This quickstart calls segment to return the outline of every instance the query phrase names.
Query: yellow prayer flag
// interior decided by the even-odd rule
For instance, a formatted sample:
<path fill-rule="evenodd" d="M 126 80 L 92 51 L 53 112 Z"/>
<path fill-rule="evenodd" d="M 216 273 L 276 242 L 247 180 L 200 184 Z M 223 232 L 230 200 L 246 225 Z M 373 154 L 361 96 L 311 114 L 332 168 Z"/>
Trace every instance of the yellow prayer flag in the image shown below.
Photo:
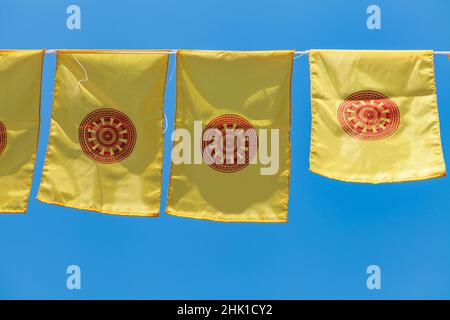
<path fill-rule="evenodd" d="M 231 52 L 215 51 L 183 51 L 177 51 L 177 94 L 174 139 L 170 184 L 166 212 L 171 215 L 228 222 L 287 222 L 290 166 L 290 136 L 291 77 L 294 51 Z"/>
<path fill-rule="evenodd" d="M 39 201 L 81 209 L 123 215 L 158 216 L 160 204 L 163 146 L 163 104 L 168 57 L 166 53 L 138 53 L 134 51 L 115 53 L 111 50 L 101 51 L 78 51 L 63 50 L 57 52 L 57 61 L 54 91 L 54 97 L 49 144 L 38 196 Z"/>
<path fill-rule="evenodd" d="M 26 212 L 33 174 L 37 144 L 39 132 L 40 100 L 43 57 L 44 50 L 0 50 L 0 57 L 0 189 L 0 212 L 19 213 Z"/>
<path fill-rule="evenodd" d="M 310 165 L 310 170 L 327 177 L 344 181 L 374 183 L 409 181 L 445 176 L 445 165 L 442 152 L 434 75 L 433 51 L 364 51 L 310 50 L 310 60 L 312 119 Z"/>

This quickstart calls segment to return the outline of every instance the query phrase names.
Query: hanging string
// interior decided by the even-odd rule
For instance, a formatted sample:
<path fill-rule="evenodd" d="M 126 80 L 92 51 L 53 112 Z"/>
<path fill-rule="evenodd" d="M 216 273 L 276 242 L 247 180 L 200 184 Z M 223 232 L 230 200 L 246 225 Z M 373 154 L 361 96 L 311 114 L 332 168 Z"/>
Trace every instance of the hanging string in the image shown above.
<path fill-rule="evenodd" d="M 309 53 L 309 50 L 304 50 L 306 51 L 296 51 L 295 54 L 298 55 L 294 57 L 294 60 L 299 58 Z"/>
<path fill-rule="evenodd" d="M 174 60 L 172 68 L 169 79 L 169 81 L 171 81 L 174 74 L 174 72 L 176 68 L 176 60 Z M 175 52 L 176 54 L 176 51 Z"/>
<path fill-rule="evenodd" d="M 174 50 L 166 51 L 113 51 L 109 50 L 102 52 L 103 51 L 94 52 L 97 54 L 167 54 L 171 55 L 176 53 L 178 49 L 172 49 Z M 300 51 L 295 51 L 295 55 L 299 57 L 309 54 L 309 50 L 304 50 Z M 433 53 L 436 55 L 450 55 L 450 51 L 434 51 Z M 57 49 L 48 49 L 44 51 L 47 54 L 55 54 L 57 51 Z"/>
<path fill-rule="evenodd" d="M 168 128 L 168 119 L 165 113 L 166 112 L 163 112 L 164 118 L 164 125 L 163 134 L 165 134 Z"/>
<path fill-rule="evenodd" d="M 86 70 L 83 66 L 75 56 L 72 56 L 75 60 L 80 66 L 83 70 L 85 75 L 85 79 L 82 79 L 78 81 L 73 93 L 74 96 L 78 91 L 79 87 L 80 89 L 81 82 L 84 82 L 89 80 L 88 77 Z"/>
<path fill-rule="evenodd" d="M 176 69 L 176 59 L 174 59 L 171 72 L 170 71 L 169 81 L 170 83 L 172 79 Z M 168 127 L 168 119 L 165 112 L 163 112 L 164 116 L 164 127 L 163 134 L 167 131 Z M 176 50 L 172 50 L 171 52 L 174 52 L 171 54 L 176 54 Z"/>
<path fill-rule="evenodd" d="M 86 69 L 84 67 L 80 62 L 75 56 L 72 56 L 82 69 L 84 71 L 85 77 L 85 78 L 78 81 L 73 93 L 75 95 L 80 87 L 81 83 L 89 80 Z M 164 135 L 168 128 L 168 119 L 165 113 L 166 112 L 163 112 L 164 118 L 164 125 L 163 133 Z M 172 78 L 175 68 L 175 61 L 173 66 L 169 80 L 169 82 Z"/>

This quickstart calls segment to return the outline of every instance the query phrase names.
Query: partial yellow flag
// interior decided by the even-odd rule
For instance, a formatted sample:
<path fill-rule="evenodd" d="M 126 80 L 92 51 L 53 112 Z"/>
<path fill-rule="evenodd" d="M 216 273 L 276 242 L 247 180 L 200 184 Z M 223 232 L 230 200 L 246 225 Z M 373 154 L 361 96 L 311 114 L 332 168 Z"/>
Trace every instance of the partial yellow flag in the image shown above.
<path fill-rule="evenodd" d="M 149 216 L 159 216 L 162 173 L 163 139 L 163 105 L 168 57 L 166 53 L 147 53 L 131 51 L 76 51 L 65 50 L 57 52 L 57 60 L 51 130 L 46 159 L 38 195 L 38 199 L 48 203 L 111 214 Z"/>
<path fill-rule="evenodd" d="M 35 162 L 35 157 L 39 132 L 41 79 L 44 50 L 0 50 L 0 57 L 0 189 L 0 212 L 17 213 L 22 213 L 26 212 Z"/>
<path fill-rule="evenodd" d="M 310 59 L 312 119 L 310 161 L 310 170 L 327 177 L 344 181 L 374 183 L 410 181 L 440 177 L 446 175 L 441 143 L 434 73 L 433 51 L 364 51 L 310 50 Z"/>
<path fill-rule="evenodd" d="M 287 222 L 290 166 L 290 136 L 291 77 L 294 51 L 231 52 L 215 51 L 183 51 L 177 51 L 177 96 L 171 174 L 166 213 L 173 215 L 194 218 L 228 222 Z"/>

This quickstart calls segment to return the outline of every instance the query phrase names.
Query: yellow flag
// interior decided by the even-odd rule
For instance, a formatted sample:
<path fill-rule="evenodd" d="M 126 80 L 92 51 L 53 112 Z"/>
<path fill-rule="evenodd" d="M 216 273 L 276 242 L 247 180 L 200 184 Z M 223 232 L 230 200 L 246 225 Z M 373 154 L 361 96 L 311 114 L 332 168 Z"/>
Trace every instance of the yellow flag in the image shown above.
<path fill-rule="evenodd" d="M 31 185 L 35 161 L 35 156 L 39 131 L 40 100 L 43 54 L 44 50 L 0 50 L 0 57 L 0 212 L 19 213 L 26 212 Z"/>
<path fill-rule="evenodd" d="M 312 124 L 310 162 L 310 170 L 327 177 L 345 181 L 375 183 L 409 181 L 445 176 L 445 165 L 442 153 L 434 74 L 433 51 L 363 51 L 311 50 L 310 55 L 310 63 L 312 106 Z"/>
<path fill-rule="evenodd" d="M 45 165 L 37 198 L 43 202 L 105 213 L 124 215 L 155 216 L 159 215 L 163 142 L 163 103 L 168 57 L 165 53 L 143 53 L 103 51 L 75 51 L 66 50 L 57 52 L 57 60 L 51 130 Z"/>
<path fill-rule="evenodd" d="M 290 147 L 289 134 L 290 130 L 291 76 L 294 51 L 238 52 L 198 51 L 177 51 L 177 97 L 171 175 L 166 213 L 171 215 L 228 222 L 287 222 L 290 166 Z"/>

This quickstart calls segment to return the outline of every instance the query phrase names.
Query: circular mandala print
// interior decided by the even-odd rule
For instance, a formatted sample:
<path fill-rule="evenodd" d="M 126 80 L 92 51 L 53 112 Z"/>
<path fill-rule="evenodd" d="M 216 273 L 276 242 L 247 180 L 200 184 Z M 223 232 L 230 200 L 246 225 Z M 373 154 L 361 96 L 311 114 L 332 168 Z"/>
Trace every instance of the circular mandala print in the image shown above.
<path fill-rule="evenodd" d="M 7 133 L 5 125 L 0 120 L 0 154 L 1 156 L 6 147 L 7 143 Z"/>
<path fill-rule="evenodd" d="M 247 166 L 256 154 L 258 146 L 258 141 L 256 131 L 250 122 L 241 116 L 230 114 L 226 114 L 217 117 L 210 121 L 203 131 L 202 136 L 202 152 L 204 161 L 214 169 L 221 172 L 230 173 L 241 170 Z M 218 130 L 221 135 L 221 143 L 220 148 L 211 148 L 210 152 L 204 150 L 212 145 L 216 141 Z"/>
<path fill-rule="evenodd" d="M 342 127 L 346 133 L 355 138 L 363 140 L 374 140 L 386 138 L 394 133 L 398 128 L 400 120 L 400 112 L 396 103 L 384 95 L 374 91 L 359 91 L 346 98 L 341 104 L 338 109 L 338 119 Z"/>
<path fill-rule="evenodd" d="M 86 156 L 95 162 L 104 163 L 112 163 L 121 161 L 130 155 L 134 148 L 136 141 L 136 129 L 130 118 L 123 113 L 117 110 L 109 108 L 104 108 L 93 111 L 84 118 L 79 127 L 79 141 L 82 149 Z"/>

